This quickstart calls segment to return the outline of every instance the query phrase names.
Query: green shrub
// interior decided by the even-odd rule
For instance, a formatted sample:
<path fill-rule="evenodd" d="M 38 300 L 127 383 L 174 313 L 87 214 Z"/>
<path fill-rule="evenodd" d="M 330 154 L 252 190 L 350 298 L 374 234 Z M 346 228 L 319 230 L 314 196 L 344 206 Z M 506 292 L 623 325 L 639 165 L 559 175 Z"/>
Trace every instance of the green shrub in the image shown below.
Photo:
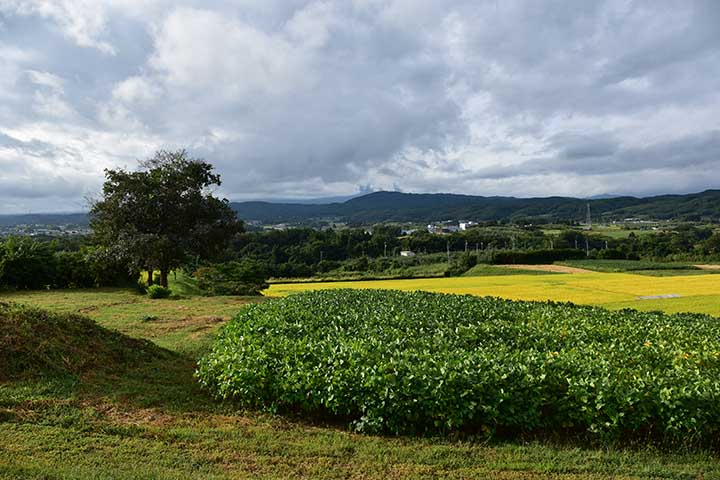
<path fill-rule="evenodd" d="M 477 257 L 475 254 L 471 254 L 465 253 L 454 261 L 451 265 L 445 272 L 445 276 L 451 277 L 454 276 L 460 276 L 472 268 L 477 264 Z"/>
<path fill-rule="evenodd" d="M 98 286 L 131 286 L 137 277 L 137 273 L 130 270 L 126 264 L 111 253 L 94 247 L 82 246 L 75 250 L 65 250 L 55 241 L 41 241 L 26 237 L 11 237 L 0 241 L 0 288 L 19 289 L 74 288 L 86 288 Z"/>
<path fill-rule="evenodd" d="M 148 297 L 152 299 L 161 299 L 168 298 L 173 292 L 168 288 L 156 284 L 148 287 L 147 292 Z"/>
<path fill-rule="evenodd" d="M 200 361 L 198 375 L 203 385 L 218 397 L 235 399 L 245 406 L 328 414 L 351 420 L 357 430 L 366 432 L 431 433 L 461 429 L 475 431 L 578 431 L 609 440 L 632 432 L 685 442 L 711 442 L 720 434 L 720 322 L 713 317 L 693 314 L 666 315 L 658 312 L 618 311 L 548 302 L 519 302 L 494 298 L 377 290 L 326 290 L 299 294 L 246 308 L 223 329 L 211 353 Z"/>
<path fill-rule="evenodd" d="M 228 262 L 199 268 L 194 274 L 199 288 L 211 295 L 257 295 L 268 286 L 265 282 L 268 275 L 266 266 L 262 263 L 250 260 L 245 260 L 241 262 Z"/>

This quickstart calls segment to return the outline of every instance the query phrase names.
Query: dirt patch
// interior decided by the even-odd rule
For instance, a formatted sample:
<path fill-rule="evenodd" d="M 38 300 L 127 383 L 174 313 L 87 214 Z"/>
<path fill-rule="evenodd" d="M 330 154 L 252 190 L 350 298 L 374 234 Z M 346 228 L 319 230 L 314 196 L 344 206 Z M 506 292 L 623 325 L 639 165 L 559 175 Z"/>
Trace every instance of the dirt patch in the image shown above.
<path fill-rule="evenodd" d="M 87 314 L 98 310 L 101 308 L 108 308 L 125 305 L 139 303 L 139 299 L 130 299 L 126 301 L 118 302 L 106 303 L 98 305 L 92 305 L 78 309 L 77 312 L 81 314 Z"/>
<path fill-rule="evenodd" d="M 499 267 L 522 270 L 543 271 L 547 272 L 576 274 L 585 273 L 596 273 L 591 270 L 561 265 L 545 264 L 540 265 L 520 264 L 514 264 L 510 265 L 497 265 Z"/>
<path fill-rule="evenodd" d="M 681 296 L 682 295 L 674 294 L 661 294 L 657 295 L 641 296 L 637 297 L 638 300 L 646 300 L 659 299 L 680 298 Z"/>
<path fill-rule="evenodd" d="M 692 265 L 695 267 L 704 270 L 720 270 L 720 264 L 700 264 L 696 265 Z"/>
<path fill-rule="evenodd" d="M 82 406 L 92 408 L 99 415 L 107 420 L 116 424 L 129 425 L 171 426 L 177 422 L 176 416 L 164 413 L 156 409 L 145 408 L 135 409 L 130 409 L 114 404 L 95 402 L 83 402 Z"/>
<path fill-rule="evenodd" d="M 188 316 L 178 320 L 162 320 L 157 322 L 153 325 L 155 333 L 167 334 L 182 330 L 189 329 L 194 332 L 203 332 L 214 327 L 219 324 L 227 321 L 229 317 L 213 316 Z"/>

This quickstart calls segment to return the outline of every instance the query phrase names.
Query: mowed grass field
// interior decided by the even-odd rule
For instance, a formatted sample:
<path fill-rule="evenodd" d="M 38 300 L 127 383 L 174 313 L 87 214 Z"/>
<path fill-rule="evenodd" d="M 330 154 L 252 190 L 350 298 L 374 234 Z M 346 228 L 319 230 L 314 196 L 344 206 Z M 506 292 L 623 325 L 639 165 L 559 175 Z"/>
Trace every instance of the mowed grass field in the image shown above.
<path fill-rule="evenodd" d="M 715 453 L 698 451 L 672 451 L 645 445 L 591 445 L 572 438 L 520 438 L 488 442 L 484 437 L 393 437 L 350 433 L 345 424 L 327 424 L 319 419 L 297 418 L 244 410 L 230 403 L 213 400 L 194 379 L 196 360 L 207 352 L 221 326 L 246 304 L 273 299 L 228 297 L 151 300 L 130 290 L 108 289 L 0 293 L 0 302 L 17 302 L 61 312 L 80 312 L 131 337 L 147 339 L 170 351 L 175 361 L 150 362 L 144 367 L 111 374 L 89 372 L 79 377 L 31 379 L 0 383 L 0 479 L 37 478 L 156 479 L 226 478 L 423 479 L 453 478 L 556 479 L 720 478 L 720 461 Z M 542 275 L 553 279 L 566 275 Z"/>
<path fill-rule="evenodd" d="M 662 310 L 670 313 L 693 312 L 720 316 L 720 275 L 694 275 L 659 277 L 626 273 L 613 273 L 591 272 L 576 274 L 485 276 L 392 280 L 315 283 L 273 284 L 263 293 L 268 296 L 283 296 L 301 291 L 314 289 L 359 288 L 395 289 L 408 291 L 419 290 L 434 292 L 491 296 L 522 300 L 549 300 L 602 306 L 613 309 L 630 308 L 641 310 Z M 663 296 L 674 296 L 674 298 L 646 298 Z"/>

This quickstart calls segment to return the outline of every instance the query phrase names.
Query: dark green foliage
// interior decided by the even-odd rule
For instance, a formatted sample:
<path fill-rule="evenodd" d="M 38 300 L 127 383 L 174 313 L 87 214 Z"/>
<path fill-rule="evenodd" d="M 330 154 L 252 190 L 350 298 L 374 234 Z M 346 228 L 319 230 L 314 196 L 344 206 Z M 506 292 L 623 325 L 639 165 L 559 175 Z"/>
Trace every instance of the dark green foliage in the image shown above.
<path fill-rule="evenodd" d="M 630 434 L 652 435 L 666 440 L 693 443 L 712 443 L 720 431 L 720 322 L 713 317 L 691 314 L 668 315 L 657 312 L 613 311 L 570 304 L 508 301 L 495 298 L 372 290 L 328 290 L 300 294 L 245 309 L 223 329 L 211 353 L 200 361 L 198 375 L 203 385 L 220 398 L 233 398 L 247 406 L 330 414 L 351 420 L 356 429 L 365 432 L 427 433 L 457 430 L 486 431 L 577 431 L 607 439 Z"/>
<path fill-rule="evenodd" d="M 639 258 L 706 261 L 720 261 L 720 234 L 713 235 L 712 228 L 679 224 L 676 231 L 651 233 L 639 236 L 631 232 L 627 238 L 613 238 L 594 231 L 566 229 L 555 235 L 545 234 L 533 225 L 523 226 L 499 226 L 488 223 L 466 231 L 443 235 L 432 234 L 422 229 L 401 237 L 396 237 L 399 228 L 375 226 L 372 235 L 361 229 L 326 230 L 318 231 L 307 228 L 245 233 L 236 237 L 232 245 L 232 250 L 226 253 L 225 261 L 250 258 L 267 264 L 270 276 L 278 278 L 321 276 L 339 277 L 338 273 L 351 272 L 372 272 L 367 276 L 403 276 L 400 270 L 419 265 L 447 263 L 447 249 L 451 251 L 450 274 L 455 275 L 463 269 L 458 265 L 454 266 L 457 257 L 468 252 L 481 263 L 551 263 L 557 260 L 586 258 L 586 246 L 589 251 L 589 258 L 635 259 Z M 417 257 L 398 257 L 401 250 L 411 250 Z"/>
<path fill-rule="evenodd" d="M 172 291 L 168 288 L 155 284 L 147 287 L 146 291 L 149 298 L 156 299 L 162 299 L 170 297 Z"/>
<path fill-rule="evenodd" d="M 53 245 L 45 242 L 36 242 L 29 238 L 21 238 L 10 238 L 0 243 L 0 284 L 13 288 L 22 289 L 34 289 L 49 288 L 54 284 L 55 262 Z"/>
<path fill-rule="evenodd" d="M 598 259 L 619 260 L 623 260 L 628 259 L 628 254 L 627 254 L 621 250 L 617 249 L 605 249 L 598 251 L 596 256 Z"/>
<path fill-rule="evenodd" d="M 75 375 L 90 371 L 119 372 L 128 367 L 141 365 L 149 359 L 160 358 L 170 359 L 171 354 L 148 341 L 129 338 L 117 332 L 105 329 L 86 317 L 74 314 L 58 314 L 32 308 L 0 303 L 0 381 L 37 376 Z"/>
<path fill-rule="evenodd" d="M 250 260 L 244 260 L 239 262 L 228 262 L 199 268 L 194 274 L 199 288 L 211 295 L 259 295 L 261 291 L 267 287 L 266 279 L 268 275 L 266 265 Z"/>
<path fill-rule="evenodd" d="M 198 259 L 212 260 L 220 256 L 234 235 L 242 230 L 242 223 L 238 221 L 227 200 L 214 197 L 210 188 L 220 185 L 220 176 L 213 171 L 213 166 L 201 160 L 192 158 L 184 150 L 169 152 L 160 150 L 149 160 L 141 162 L 141 171 L 129 172 L 121 169 L 105 171 L 106 180 L 103 186 L 103 199 L 95 203 L 91 210 L 91 223 L 96 241 L 105 248 L 109 257 L 120 258 L 135 271 L 160 271 L 160 282 L 165 288 L 168 284 L 168 275 L 171 270 Z"/>
<path fill-rule="evenodd" d="M 462 255 L 454 261 L 445 273 L 445 276 L 459 276 L 463 274 L 472 268 L 478 263 L 476 255 L 468 253 Z"/>
<path fill-rule="evenodd" d="M 370 263 L 368 257 L 364 256 L 357 258 L 346 261 L 343 265 L 343 270 L 348 271 L 360 272 L 364 272 L 368 271 L 370 267 Z"/>
<path fill-rule="evenodd" d="M 0 242 L 0 288 L 11 289 L 88 288 L 98 286 L 131 286 L 137 277 L 137 272 L 129 271 L 126 265 L 114 259 L 103 256 L 98 249 L 87 246 L 81 246 L 76 250 L 64 250 L 67 246 L 55 241 L 40 241 L 25 237 L 12 237 Z"/>

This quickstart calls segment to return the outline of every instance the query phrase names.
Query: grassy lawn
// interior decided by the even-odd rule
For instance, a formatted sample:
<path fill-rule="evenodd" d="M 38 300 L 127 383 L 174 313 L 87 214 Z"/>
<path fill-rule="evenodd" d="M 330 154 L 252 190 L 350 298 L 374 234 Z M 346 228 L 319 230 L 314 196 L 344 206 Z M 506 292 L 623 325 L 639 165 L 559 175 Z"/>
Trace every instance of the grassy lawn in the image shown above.
<path fill-rule="evenodd" d="M 656 234 L 658 231 L 647 229 L 625 229 L 618 226 L 598 225 L 594 225 L 591 234 L 601 235 L 617 239 L 624 239 L 629 237 L 631 233 L 637 236 Z M 561 229 L 542 229 L 542 232 L 546 235 L 559 235 L 565 231 Z"/>
<path fill-rule="evenodd" d="M 549 275 L 556 274 L 555 272 L 509 268 L 499 265 L 477 264 L 462 275 L 463 277 L 482 276 L 515 275 Z"/>
<path fill-rule="evenodd" d="M 199 388 L 193 376 L 196 358 L 205 352 L 223 322 L 245 304 L 263 299 L 230 297 L 151 300 L 127 290 L 83 290 L 0 294 L 0 301 L 20 302 L 62 312 L 82 312 L 101 324 L 133 337 L 148 339 L 167 350 L 167 356 L 127 370 L 90 372 L 79 377 L 46 378 L 0 383 L 0 478 L 329 478 L 387 479 L 398 478 L 555 478 L 578 479 L 621 478 L 720 478 L 720 458 L 707 452 L 668 452 L 645 446 L 629 447 L 590 446 L 570 439 L 521 439 L 487 442 L 481 438 L 424 438 L 359 435 L 348 432 L 344 425 L 330 425 L 306 419 L 277 416 L 239 409 L 232 404 L 213 400 Z M 540 275 L 527 278 L 564 278 L 572 275 Z"/>
<path fill-rule="evenodd" d="M 611 260 L 590 259 L 586 260 L 568 260 L 555 263 L 580 268 L 601 272 L 617 272 L 654 271 L 670 271 L 674 270 L 685 271 L 692 270 L 701 273 L 709 273 L 709 271 L 701 270 L 689 263 L 658 262 L 639 260 Z"/>

